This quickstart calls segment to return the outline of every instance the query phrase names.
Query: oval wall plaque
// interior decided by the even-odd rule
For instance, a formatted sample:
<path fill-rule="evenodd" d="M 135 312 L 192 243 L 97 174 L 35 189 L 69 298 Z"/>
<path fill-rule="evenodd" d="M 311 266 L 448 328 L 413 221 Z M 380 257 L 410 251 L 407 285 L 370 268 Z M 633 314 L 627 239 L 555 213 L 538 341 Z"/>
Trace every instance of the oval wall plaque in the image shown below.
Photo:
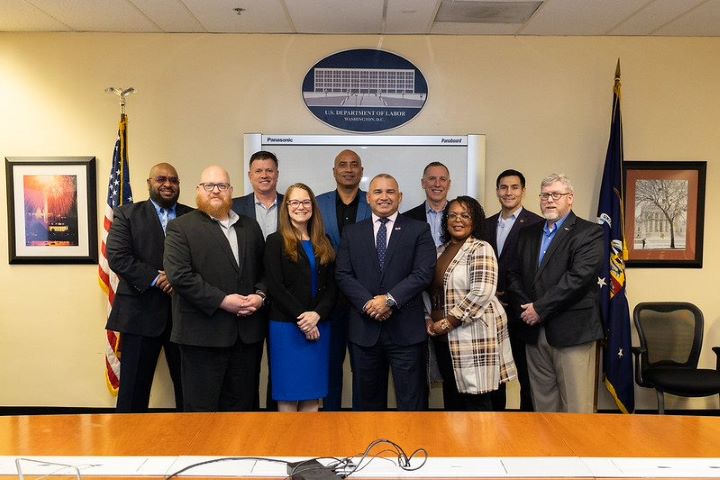
<path fill-rule="evenodd" d="M 398 127 L 408 122 L 419 113 L 427 100 L 428 88 L 424 76 L 411 62 L 395 54 L 375 49 L 355 49 L 337 53 L 327 57 L 315 64 L 306 74 L 302 87 L 304 101 L 309 110 L 319 119 L 332 127 L 353 132 L 380 132 Z"/>

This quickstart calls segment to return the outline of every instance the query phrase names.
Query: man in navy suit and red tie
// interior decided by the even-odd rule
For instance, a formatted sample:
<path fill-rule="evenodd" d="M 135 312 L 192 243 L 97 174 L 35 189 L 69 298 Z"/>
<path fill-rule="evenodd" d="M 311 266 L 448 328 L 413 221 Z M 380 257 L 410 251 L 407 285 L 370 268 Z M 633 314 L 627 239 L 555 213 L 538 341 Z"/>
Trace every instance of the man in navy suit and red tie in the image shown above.
<path fill-rule="evenodd" d="M 105 329 L 122 332 L 122 355 L 119 390 L 116 409 L 119 413 L 147 412 L 153 378 L 160 351 L 164 349 L 174 389 L 177 410 L 182 411 L 183 406 L 180 373 L 180 356 L 178 346 L 170 341 L 172 325 L 171 312 L 171 296 L 173 289 L 164 271 L 163 262 L 165 231 L 167 223 L 193 209 L 177 202 L 179 195 L 179 179 L 176 169 L 168 163 L 160 163 L 151 168 L 147 182 L 150 200 L 125 205 L 114 210 L 114 219 L 106 242 L 109 267 L 120 277 L 112 310 Z"/>
<path fill-rule="evenodd" d="M 517 332 L 518 325 L 522 323 L 519 316 L 520 312 L 514 312 L 507 307 L 507 301 L 505 294 L 509 264 L 515 259 L 517 254 L 516 247 L 518 235 L 522 228 L 541 222 L 544 218 L 524 208 L 522 204 L 526 190 L 526 181 L 524 175 L 517 170 L 509 169 L 499 174 L 496 180 L 496 194 L 501 206 L 501 211 L 487 218 L 485 225 L 485 238 L 493 247 L 496 253 L 498 261 L 498 271 L 497 296 L 506 306 L 509 321 L 508 325 L 512 350 L 518 373 L 518 378 L 520 385 L 520 411 L 533 411 L 531 392 L 525 352 L 525 343 Z M 503 383 L 491 396 L 493 410 L 506 410 L 506 384 Z"/>
<path fill-rule="evenodd" d="M 397 181 L 389 174 L 379 174 L 371 181 L 367 197 L 372 213 L 371 218 L 344 228 L 336 263 L 336 276 L 339 286 L 351 304 L 349 323 L 349 346 L 353 375 L 353 409 L 364 411 L 376 411 L 387 409 L 388 368 L 392 370 L 398 410 L 413 411 L 427 409 L 426 364 L 427 334 L 425 328 L 422 292 L 431 282 L 436 262 L 435 247 L 428 224 L 397 214 L 402 197 Z"/>

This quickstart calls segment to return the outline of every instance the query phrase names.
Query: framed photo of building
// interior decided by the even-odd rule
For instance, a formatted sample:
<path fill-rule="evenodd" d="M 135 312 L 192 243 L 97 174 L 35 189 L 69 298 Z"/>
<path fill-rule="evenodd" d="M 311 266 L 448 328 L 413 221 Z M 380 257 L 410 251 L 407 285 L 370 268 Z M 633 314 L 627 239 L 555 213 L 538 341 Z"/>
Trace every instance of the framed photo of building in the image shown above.
<path fill-rule="evenodd" d="M 627 267 L 664 268 L 702 268 L 706 167 L 707 162 L 701 161 L 686 162 L 676 161 L 625 161 L 623 165 L 625 184 L 625 235 L 628 252 Z"/>
<path fill-rule="evenodd" d="M 95 157 L 6 157 L 6 175 L 7 191 L 9 264 L 92 264 L 98 261 L 97 239 Z"/>

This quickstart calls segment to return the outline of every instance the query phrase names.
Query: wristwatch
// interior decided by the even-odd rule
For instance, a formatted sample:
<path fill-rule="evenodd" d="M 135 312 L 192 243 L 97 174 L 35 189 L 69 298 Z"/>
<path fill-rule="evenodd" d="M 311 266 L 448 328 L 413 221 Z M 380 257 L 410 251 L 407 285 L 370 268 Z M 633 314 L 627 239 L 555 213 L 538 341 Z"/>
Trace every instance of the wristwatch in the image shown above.
<path fill-rule="evenodd" d="M 386 299 L 386 305 L 388 308 L 392 308 L 397 306 L 397 304 L 393 297 L 392 297 L 389 293 L 385 295 Z"/>
<path fill-rule="evenodd" d="M 266 302 L 267 297 L 265 293 L 264 292 L 260 290 L 256 290 L 255 293 L 256 294 L 261 297 L 262 301 L 262 305 L 264 306 Z"/>

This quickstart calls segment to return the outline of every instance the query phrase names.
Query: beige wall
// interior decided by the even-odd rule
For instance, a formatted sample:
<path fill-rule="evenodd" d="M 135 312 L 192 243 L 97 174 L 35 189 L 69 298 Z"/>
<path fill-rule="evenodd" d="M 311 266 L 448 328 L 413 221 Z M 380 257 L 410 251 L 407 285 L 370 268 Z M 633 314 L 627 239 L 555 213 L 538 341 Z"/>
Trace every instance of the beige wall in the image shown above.
<path fill-rule="evenodd" d="M 720 162 L 720 39 L 646 38 L 543 38 L 424 36 L 143 35 L 103 34 L 0 34 L 0 156 L 49 156 L 96 155 L 98 162 L 98 204 L 103 205 L 119 111 L 116 99 L 103 93 L 105 86 L 134 86 L 139 92 L 129 100 L 129 148 L 133 190 L 137 199 L 146 197 L 144 180 L 151 165 L 161 160 L 175 164 L 183 179 L 181 201 L 193 204 L 193 186 L 202 168 L 212 162 L 226 166 L 239 189 L 242 183 L 242 134 L 248 132 L 311 134 L 339 133 L 314 119 L 302 102 L 300 87 L 304 75 L 315 62 L 329 54 L 349 48 L 382 48 L 406 57 L 423 71 L 430 88 L 427 106 L 413 121 L 391 133 L 406 135 L 487 133 L 487 192 L 483 199 L 491 213 L 497 208 L 492 193 L 494 175 L 506 167 L 520 168 L 529 179 L 527 206 L 537 210 L 538 181 L 550 171 L 565 171 L 576 183 L 576 212 L 586 218 L 594 215 L 608 136 L 612 82 L 616 59 L 622 57 L 625 154 L 627 160 L 708 160 L 708 186 L 706 201 L 705 266 L 702 270 L 628 270 L 630 304 L 648 300 L 689 300 L 699 305 L 706 314 L 705 366 L 715 366 L 710 346 L 720 344 L 720 309 L 715 278 L 720 266 L 720 255 L 713 247 L 720 238 L 716 165 Z M 95 266 L 11 266 L 7 264 L 7 213 L 2 208 L 0 222 L 0 405 L 111 406 L 115 401 L 106 392 L 103 376 L 104 309 Z M 718 408 L 717 399 L 670 399 L 667 408 Z M 153 395 L 153 406 L 167 406 L 173 401 L 164 369 Z M 642 390 L 637 394 L 639 408 L 655 408 L 653 393 Z M 601 391 L 600 408 L 610 407 L 607 395 Z M 5 198 L 4 170 L 0 179 L 0 198 Z"/>

